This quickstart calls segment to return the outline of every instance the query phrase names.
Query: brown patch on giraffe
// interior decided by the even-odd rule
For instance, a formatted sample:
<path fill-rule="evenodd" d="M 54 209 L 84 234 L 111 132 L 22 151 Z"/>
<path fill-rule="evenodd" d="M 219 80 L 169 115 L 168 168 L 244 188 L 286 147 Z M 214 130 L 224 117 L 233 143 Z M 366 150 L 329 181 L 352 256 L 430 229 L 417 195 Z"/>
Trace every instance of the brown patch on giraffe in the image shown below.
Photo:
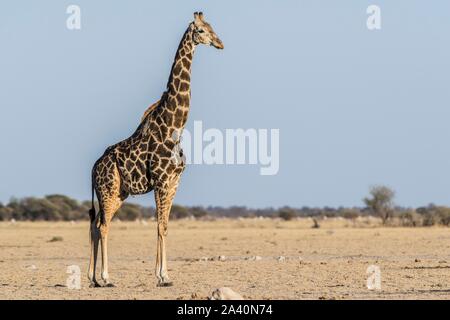
<path fill-rule="evenodd" d="M 184 83 L 188 86 L 190 86 L 190 77 L 189 73 L 185 70 L 184 69 L 181 73 L 180 78 L 182 81 L 182 83 Z M 182 89 L 182 91 L 187 91 L 187 89 Z"/>
<path fill-rule="evenodd" d="M 181 63 L 176 63 L 174 68 L 173 69 L 173 74 L 174 76 L 178 76 L 181 72 L 183 70 L 182 65 Z"/>
<path fill-rule="evenodd" d="M 180 89 L 180 82 L 181 82 L 179 78 L 175 78 L 174 81 L 174 88 L 178 90 Z"/>
<path fill-rule="evenodd" d="M 190 61 L 185 57 L 182 58 L 182 63 L 184 67 L 184 68 L 189 69 L 191 65 L 191 61 Z"/>

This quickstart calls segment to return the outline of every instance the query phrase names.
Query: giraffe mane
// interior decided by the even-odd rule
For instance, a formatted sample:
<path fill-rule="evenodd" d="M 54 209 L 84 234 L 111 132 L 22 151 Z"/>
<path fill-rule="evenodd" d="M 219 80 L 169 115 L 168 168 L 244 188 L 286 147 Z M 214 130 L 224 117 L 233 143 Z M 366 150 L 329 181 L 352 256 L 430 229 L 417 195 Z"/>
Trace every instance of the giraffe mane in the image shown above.
<path fill-rule="evenodd" d="M 143 123 L 146 118 L 159 104 L 161 100 L 160 98 L 159 100 L 154 103 L 148 107 L 141 118 L 141 123 Z"/>

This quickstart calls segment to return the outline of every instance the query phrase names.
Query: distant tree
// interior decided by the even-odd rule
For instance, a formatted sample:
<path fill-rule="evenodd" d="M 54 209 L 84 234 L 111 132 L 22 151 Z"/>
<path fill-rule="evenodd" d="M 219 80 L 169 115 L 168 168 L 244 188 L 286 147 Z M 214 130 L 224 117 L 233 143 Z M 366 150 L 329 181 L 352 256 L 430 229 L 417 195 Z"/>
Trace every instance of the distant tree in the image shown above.
<path fill-rule="evenodd" d="M 402 226 L 430 226 L 440 224 L 450 227 L 450 208 L 433 204 L 415 209 L 395 207 L 393 203 L 394 193 L 391 189 L 381 186 L 370 188 L 370 197 L 363 199 L 367 207 L 361 208 L 304 207 L 300 208 L 282 207 L 278 209 L 271 208 L 253 209 L 242 206 L 223 207 L 217 206 L 200 207 L 202 206 L 187 207 L 179 205 L 173 205 L 171 215 L 174 219 L 192 216 L 199 218 L 206 216 L 215 217 L 230 217 L 228 218 L 261 216 L 268 217 L 279 217 L 284 220 L 291 220 L 296 217 L 310 217 L 314 219 L 314 228 L 320 227 L 319 222 L 322 217 L 343 217 L 354 221 L 359 216 L 366 216 L 371 213 L 380 216 L 384 223 L 395 214 L 400 219 Z M 11 198 L 7 204 L 0 203 L 0 221 L 7 221 L 14 219 L 18 221 L 23 220 L 66 220 L 88 220 L 88 211 L 91 206 L 91 201 L 80 202 L 64 195 L 54 194 L 39 198 L 28 197 L 23 199 Z M 124 203 L 117 215 L 123 220 L 132 220 L 155 217 L 155 207 L 147 207 L 130 203 Z"/>
<path fill-rule="evenodd" d="M 446 226 L 450 226 L 450 208 L 443 206 L 437 206 L 433 204 L 429 204 L 428 206 L 418 208 L 417 211 L 423 218 L 423 226 L 432 226 L 437 224 L 441 224 Z"/>
<path fill-rule="evenodd" d="M 36 220 L 62 220 L 62 216 L 58 206 L 49 201 L 48 199 L 42 198 L 27 197 L 19 201 L 18 205 L 20 208 L 20 210 L 16 210 L 15 213 L 22 212 L 22 219 L 27 220 L 35 221 Z"/>
<path fill-rule="evenodd" d="M 393 214 L 394 210 L 394 205 L 393 200 L 395 196 L 395 192 L 391 189 L 385 186 L 374 186 L 370 188 L 370 196 L 363 199 L 363 200 L 366 205 L 374 214 L 378 216 L 382 219 L 382 222 L 384 225 Z"/>
<path fill-rule="evenodd" d="M 116 215 L 121 219 L 126 220 L 134 220 L 142 218 L 141 206 L 136 204 L 130 203 L 124 203 L 117 213 Z"/>
<path fill-rule="evenodd" d="M 423 223 L 421 215 L 419 214 L 414 210 L 405 210 L 407 211 L 402 211 L 399 215 L 399 216 L 402 226 L 409 227 L 415 227 L 419 226 Z"/>
<path fill-rule="evenodd" d="M 195 207 L 191 207 L 190 210 L 191 214 L 196 218 L 206 217 L 204 216 L 208 215 L 208 211 L 206 210 L 202 207 L 198 206 L 193 206 Z"/>
<path fill-rule="evenodd" d="M 423 220 L 422 225 L 426 227 L 434 226 L 435 225 L 439 223 L 437 216 L 432 213 L 433 212 L 429 212 L 427 213 L 422 215 Z"/>
<path fill-rule="evenodd" d="M 155 217 L 156 211 L 155 207 L 151 206 L 152 207 L 141 207 L 142 217 L 144 218 L 148 218 Z"/>
<path fill-rule="evenodd" d="M 170 216 L 174 219 L 180 219 L 185 218 L 191 215 L 191 214 L 187 208 L 183 206 L 175 204 L 173 204 L 172 207 L 170 214 Z"/>
<path fill-rule="evenodd" d="M 71 220 L 75 220 L 82 219 L 87 216 L 88 209 L 80 205 L 78 201 L 67 196 L 56 194 L 51 195 L 44 196 L 44 200 L 47 200 L 55 206 L 57 215 L 59 219 L 66 220 L 66 221 Z"/>
<path fill-rule="evenodd" d="M 228 211 L 228 215 L 235 217 L 244 217 L 248 216 L 248 211 L 247 207 L 243 206 L 232 206 L 224 210 L 227 211 Z"/>
<path fill-rule="evenodd" d="M 290 209 L 286 208 L 284 209 L 280 209 L 278 216 L 282 219 L 286 221 L 292 220 L 296 216 L 294 211 Z"/>
<path fill-rule="evenodd" d="M 6 221 L 11 219 L 12 217 L 12 209 L 6 206 L 4 206 L 1 202 L 0 205 L 0 221 Z"/>
<path fill-rule="evenodd" d="M 346 219 L 352 220 L 353 224 L 356 224 L 356 220 L 360 215 L 360 211 L 356 209 L 352 208 L 340 208 L 339 213 L 339 215 Z"/>
<path fill-rule="evenodd" d="M 44 198 L 55 204 L 57 204 L 63 209 L 76 209 L 79 207 L 79 203 L 76 200 L 64 195 L 54 194 L 52 195 L 48 195 Z"/>
<path fill-rule="evenodd" d="M 449 226 L 450 224 L 450 208 L 442 206 L 438 206 L 436 211 L 442 225 Z"/>

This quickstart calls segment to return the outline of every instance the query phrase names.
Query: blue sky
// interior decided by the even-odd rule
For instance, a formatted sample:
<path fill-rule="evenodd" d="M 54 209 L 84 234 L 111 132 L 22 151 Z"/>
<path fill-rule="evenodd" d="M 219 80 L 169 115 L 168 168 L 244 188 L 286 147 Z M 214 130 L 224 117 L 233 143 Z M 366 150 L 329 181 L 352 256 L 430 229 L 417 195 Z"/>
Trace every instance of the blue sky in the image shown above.
<path fill-rule="evenodd" d="M 187 205 L 244 205 L 252 207 L 283 206 L 359 206 L 370 185 L 385 184 L 397 190 L 396 203 L 406 206 L 417 206 L 431 203 L 450 205 L 450 84 L 449 3 L 442 1 L 430 3 L 422 1 L 254 1 L 41 1 L 3 1 L 0 5 L 0 148 L 0 201 L 5 202 L 12 196 L 18 197 L 62 193 L 80 199 L 90 199 L 90 168 L 107 146 L 127 137 L 133 132 L 145 108 L 159 98 L 165 87 L 177 45 L 194 12 L 201 9 L 225 44 L 225 51 L 200 46 L 196 51 L 193 65 L 191 111 L 187 128 L 191 130 L 194 120 L 201 120 L 206 128 L 280 128 L 280 170 L 276 176 L 260 176 L 258 165 L 228 166 L 190 165 L 185 172 L 175 202 Z M 369 31 L 366 26 L 366 9 L 372 3 L 381 7 L 382 30 Z M 81 30 L 69 31 L 66 27 L 66 7 L 75 3 L 81 7 Z M 154 205 L 153 194 L 131 199 L 143 204 Z"/>

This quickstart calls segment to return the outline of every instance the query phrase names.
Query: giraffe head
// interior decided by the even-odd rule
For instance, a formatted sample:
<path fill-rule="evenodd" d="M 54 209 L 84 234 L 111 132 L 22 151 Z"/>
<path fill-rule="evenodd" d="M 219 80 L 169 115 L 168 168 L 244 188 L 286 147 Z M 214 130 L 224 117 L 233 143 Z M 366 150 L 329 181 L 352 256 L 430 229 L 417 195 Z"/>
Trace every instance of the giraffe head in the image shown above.
<path fill-rule="evenodd" d="M 196 44 L 202 44 L 209 45 L 213 46 L 218 49 L 223 49 L 224 45 L 212 28 L 209 23 L 205 22 L 202 12 L 194 12 L 194 20 L 192 24 L 193 30 L 193 38 Z"/>

